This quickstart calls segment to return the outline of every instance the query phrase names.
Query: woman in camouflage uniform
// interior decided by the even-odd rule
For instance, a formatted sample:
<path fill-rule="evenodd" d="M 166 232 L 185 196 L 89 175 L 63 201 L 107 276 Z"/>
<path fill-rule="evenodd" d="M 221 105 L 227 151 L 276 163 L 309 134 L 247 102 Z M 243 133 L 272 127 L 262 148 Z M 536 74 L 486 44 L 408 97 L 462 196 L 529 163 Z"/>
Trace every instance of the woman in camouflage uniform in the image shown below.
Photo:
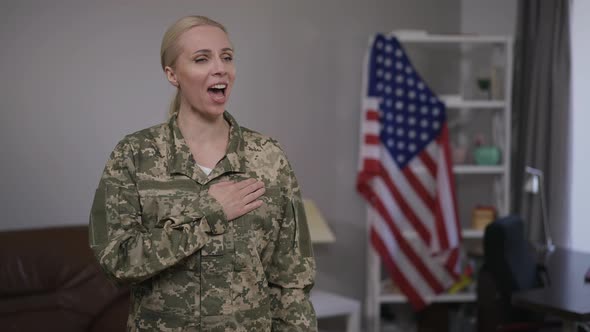
<path fill-rule="evenodd" d="M 284 152 L 275 140 L 238 125 L 235 120 L 224 108 L 231 92 L 235 76 L 234 51 L 222 24 L 201 16 L 189 16 L 181 19 L 168 29 L 163 39 L 161 51 L 162 67 L 169 82 L 178 89 L 171 106 L 170 121 L 126 136 L 117 145 L 108 160 L 95 195 L 90 220 L 90 245 L 107 275 L 118 282 L 131 285 L 132 295 L 128 331 L 317 331 L 315 314 L 309 298 L 315 272 L 315 265 L 299 187 Z"/>

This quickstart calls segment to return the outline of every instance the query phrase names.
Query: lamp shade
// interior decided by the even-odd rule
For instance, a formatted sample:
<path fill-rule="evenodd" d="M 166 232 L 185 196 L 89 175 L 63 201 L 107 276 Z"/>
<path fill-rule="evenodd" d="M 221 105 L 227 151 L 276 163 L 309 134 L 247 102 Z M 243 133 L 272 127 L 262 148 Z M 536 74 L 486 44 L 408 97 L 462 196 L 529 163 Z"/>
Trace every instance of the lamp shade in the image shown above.
<path fill-rule="evenodd" d="M 335 242 L 335 237 L 319 210 L 316 206 L 314 202 L 308 199 L 303 199 L 305 211 L 309 228 L 312 243 L 330 243 Z"/>
<path fill-rule="evenodd" d="M 525 192 L 533 194 L 539 194 L 541 184 L 540 183 L 543 176 L 543 172 L 541 170 L 527 166 L 525 168 L 525 181 L 524 188 Z"/>

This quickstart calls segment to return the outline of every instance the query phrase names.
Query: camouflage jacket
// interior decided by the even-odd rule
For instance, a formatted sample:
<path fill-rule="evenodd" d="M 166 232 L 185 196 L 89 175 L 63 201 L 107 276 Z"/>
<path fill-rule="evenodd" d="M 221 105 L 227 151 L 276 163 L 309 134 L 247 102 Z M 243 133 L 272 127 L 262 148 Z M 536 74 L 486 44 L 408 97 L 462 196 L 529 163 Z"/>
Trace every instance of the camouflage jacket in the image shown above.
<path fill-rule="evenodd" d="M 94 198 L 90 219 L 90 245 L 107 275 L 118 282 L 131 285 L 131 307 L 128 323 L 128 331 L 317 331 L 315 313 L 309 299 L 309 292 L 313 284 L 315 266 L 308 229 L 298 184 L 285 154 L 274 140 L 241 126 L 226 112 L 224 116 L 231 126 L 227 153 L 208 176 L 196 164 L 173 116 L 170 121 L 127 136 L 116 146 L 107 163 Z M 265 204 L 250 213 L 231 221 L 227 220 L 219 203 L 208 194 L 209 185 L 222 180 L 242 180 L 251 176 L 265 182 L 266 193 L 261 197 Z"/>

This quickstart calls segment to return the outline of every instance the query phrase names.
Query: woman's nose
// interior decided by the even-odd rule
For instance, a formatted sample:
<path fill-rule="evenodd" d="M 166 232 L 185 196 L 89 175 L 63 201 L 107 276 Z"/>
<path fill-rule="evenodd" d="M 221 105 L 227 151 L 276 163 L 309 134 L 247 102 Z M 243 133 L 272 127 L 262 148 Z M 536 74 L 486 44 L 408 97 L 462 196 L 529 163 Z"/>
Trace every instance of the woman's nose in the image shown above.
<path fill-rule="evenodd" d="M 213 73 L 216 75 L 222 75 L 226 74 L 227 70 L 226 65 L 223 61 L 223 59 L 219 59 L 219 58 L 214 61 Z"/>

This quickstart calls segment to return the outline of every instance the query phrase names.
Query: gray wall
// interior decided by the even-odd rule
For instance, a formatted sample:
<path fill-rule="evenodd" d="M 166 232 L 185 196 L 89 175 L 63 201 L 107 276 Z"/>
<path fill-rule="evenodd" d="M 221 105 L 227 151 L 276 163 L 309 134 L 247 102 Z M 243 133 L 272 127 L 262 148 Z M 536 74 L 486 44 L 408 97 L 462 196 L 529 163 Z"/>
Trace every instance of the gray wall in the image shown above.
<path fill-rule="evenodd" d="M 461 33 L 468 33 L 502 35 L 514 35 L 516 26 L 517 5 L 518 1 L 512 0 L 461 0 Z"/>
<path fill-rule="evenodd" d="M 363 299 L 366 246 L 363 202 L 354 190 L 358 147 L 361 63 L 369 36 L 377 31 L 388 32 L 394 29 L 425 29 L 433 32 L 454 33 L 460 31 L 460 0 L 394 1 L 390 0 L 346 1 L 163 1 L 159 0 L 125 1 L 21 0 L 2 3 L 0 13 L 0 111 L 0 130 L 2 165 L 0 176 L 0 230 L 86 223 L 94 190 L 107 157 L 113 147 L 125 134 L 163 121 L 172 92 L 159 67 L 159 45 L 166 27 L 181 16 L 195 13 L 208 15 L 226 24 L 237 49 L 237 79 L 229 109 L 242 124 L 277 138 L 285 148 L 296 171 L 305 196 L 315 200 L 333 228 L 337 238 L 335 245 L 315 247 L 319 268 L 318 287 Z"/>

